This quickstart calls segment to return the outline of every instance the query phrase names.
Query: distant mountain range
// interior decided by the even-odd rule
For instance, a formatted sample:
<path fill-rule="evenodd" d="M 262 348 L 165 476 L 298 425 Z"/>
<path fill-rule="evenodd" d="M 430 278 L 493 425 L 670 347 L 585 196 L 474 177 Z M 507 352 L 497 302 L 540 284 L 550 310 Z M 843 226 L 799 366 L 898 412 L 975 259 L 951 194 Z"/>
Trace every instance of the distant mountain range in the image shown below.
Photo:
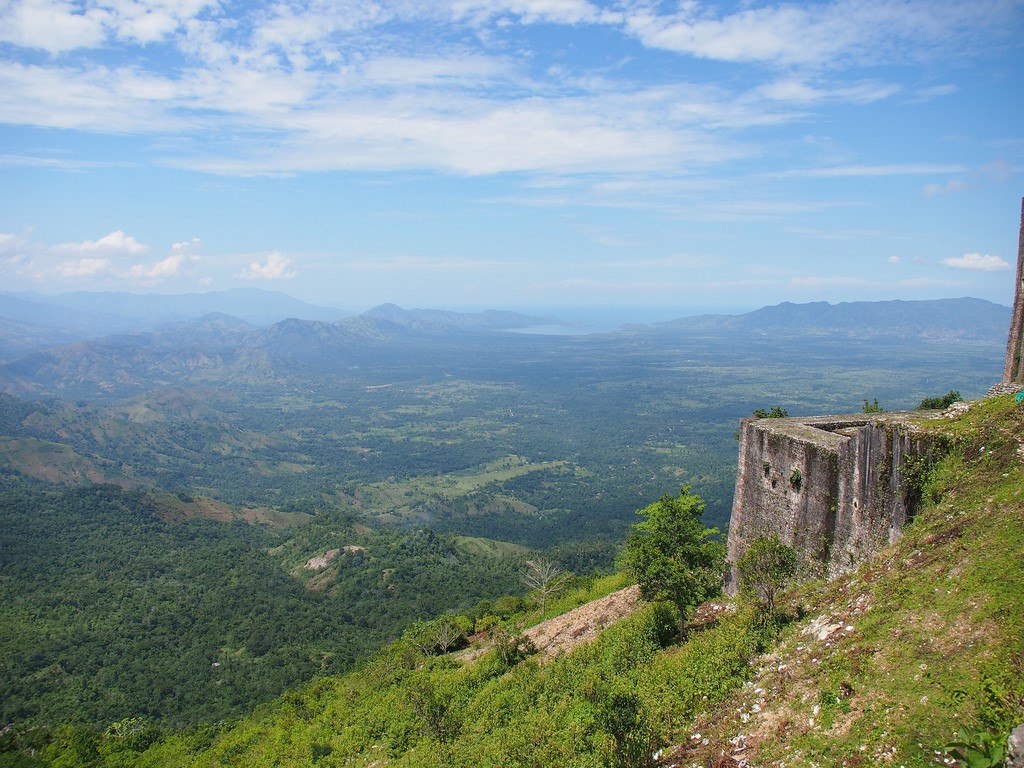
<path fill-rule="evenodd" d="M 46 296 L 35 294 L 0 294 L 0 360 L 7 360 L 47 348 L 122 334 L 173 329 L 193 336 L 205 328 L 222 334 L 227 330 L 226 316 L 234 320 L 233 331 L 251 331 L 258 327 L 268 327 L 283 321 L 303 321 L 315 324 L 301 331 L 291 322 L 291 332 L 306 336 L 317 333 L 315 323 L 329 325 L 353 317 L 356 313 L 337 308 L 312 305 L 282 293 L 257 289 L 233 289 L 228 291 L 175 295 L 102 292 L 80 292 Z M 411 331 L 436 332 L 504 330 L 545 323 L 558 324 L 556 319 L 532 317 L 517 313 L 491 310 L 479 313 L 462 313 L 429 309 L 405 310 L 393 304 L 383 304 L 360 316 L 370 322 L 384 321 Z M 360 330 L 357 323 L 348 332 L 372 337 L 375 331 L 365 326 Z"/>
<path fill-rule="evenodd" d="M 220 312 L 131 332 L 119 332 L 69 343 L 47 344 L 46 328 L 31 335 L 24 330 L 31 325 L 11 319 L 6 327 L 0 319 L 0 346 L 9 356 L 0 366 L 0 391 L 21 396 L 83 397 L 135 393 L 151 388 L 186 383 L 224 383 L 279 384 L 308 373 L 335 372 L 392 359 L 403 350 L 429 355 L 426 346 L 445 345 L 455 337 L 493 333 L 553 322 L 551 318 L 538 318 L 512 312 L 459 313 L 435 310 L 407 310 L 388 304 L 336 322 L 292 317 L 264 326 Z M 60 336 L 59 328 L 49 328 L 53 336 Z M 61 321 L 73 315 L 61 313 Z"/>
<path fill-rule="evenodd" d="M 308 304 L 284 293 L 257 289 L 234 289 L 226 291 L 176 295 L 162 294 L 135 294 L 119 292 L 77 292 L 48 296 L 36 294 L 0 294 L 0 357 L 5 358 L 50 346 L 92 339 L 112 334 L 148 330 L 170 323 L 191 320 L 216 312 L 232 316 L 257 326 L 268 325 L 289 318 L 335 322 L 353 314 L 345 310 Z"/>
<path fill-rule="evenodd" d="M 657 324 L 658 331 L 676 333 L 731 332 L 753 337 L 811 337 L 830 336 L 834 337 L 980 341 L 1004 340 L 1009 328 L 1010 308 L 973 297 L 919 301 L 852 302 L 833 305 L 826 302 L 796 304 L 787 302 L 740 315 L 708 315 L 684 318 Z"/>
<path fill-rule="evenodd" d="M 525 337 L 508 331 L 558 323 L 558 319 L 495 311 L 464 313 L 427 309 L 406 310 L 389 303 L 360 314 L 333 321 L 317 318 L 338 311 L 310 306 L 281 294 L 258 291 L 231 292 L 175 297 L 129 297 L 119 294 L 67 294 L 53 299 L 51 315 L 45 315 L 43 302 L 8 296 L 0 296 L 0 391 L 23 397 L 84 397 L 129 395 L 158 387 L 186 384 L 295 384 L 308 375 L 331 374 L 401 361 L 431 366 L 443 359 L 471 360 L 479 349 L 507 349 L 509 355 L 535 353 L 555 344 L 555 337 Z M 907 342 L 1002 343 L 1009 326 L 1010 308 L 979 299 L 964 298 L 929 301 L 782 304 L 739 315 L 710 315 L 684 318 L 651 326 L 638 326 L 592 339 L 665 338 L 701 340 L 818 339 Z M 199 311 L 218 304 L 242 312 L 245 316 L 217 311 L 178 321 L 158 323 L 159 318 Z M 106 335 L 87 336 L 109 326 L 120 330 Z M 289 315 L 270 324 L 253 322 L 282 314 Z M 122 327 L 131 320 L 135 325 L 130 333 Z"/>

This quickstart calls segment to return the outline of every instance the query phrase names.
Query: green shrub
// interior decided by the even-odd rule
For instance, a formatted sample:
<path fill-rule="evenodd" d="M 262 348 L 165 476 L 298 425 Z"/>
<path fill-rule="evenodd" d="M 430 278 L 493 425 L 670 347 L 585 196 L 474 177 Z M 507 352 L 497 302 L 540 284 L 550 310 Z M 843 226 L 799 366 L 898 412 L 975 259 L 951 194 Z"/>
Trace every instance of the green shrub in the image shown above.
<path fill-rule="evenodd" d="M 759 419 L 770 418 L 788 418 L 788 410 L 775 405 L 771 410 L 760 409 L 755 409 L 753 412 L 754 417 Z"/>
<path fill-rule="evenodd" d="M 940 397 L 924 398 L 919 405 L 917 410 L 930 410 L 934 409 L 939 410 L 947 408 L 953 403 L 962 400 L 961 392 L 952 390 L 945 395 Z"/>
<path fill-rule="evenodd" d="M 739 590 L 742 597 L 752 603 L 762 612 L 770 615 L 775 612 L 776 598 L 796 573 L 797 565 L 797 555 L 794 549 L 783 544 L 776 534 L 769 537 L 760 537 L 751 543 L 748 549 L 737 561 L 736 565 L 739 578 Z"/>

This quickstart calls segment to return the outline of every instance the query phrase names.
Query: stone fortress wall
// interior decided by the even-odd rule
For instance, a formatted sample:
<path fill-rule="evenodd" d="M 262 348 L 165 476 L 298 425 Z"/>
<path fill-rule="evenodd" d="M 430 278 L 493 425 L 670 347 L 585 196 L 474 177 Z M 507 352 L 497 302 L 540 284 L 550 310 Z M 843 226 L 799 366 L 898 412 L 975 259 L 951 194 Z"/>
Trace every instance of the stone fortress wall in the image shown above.
<path fill-rule="evenodd" d="M 740 431 L 740 458 L 728 539 L 728 560 L 734 563 L 756 537 L 775 535 L 797 550 L 802 566 L 833 577 L 852 569 L 884 545 L 896 540 L 914 512 L 917 491 L 903 474 L 909 456 L 927 456 L 935 451 L 930 438 L 918 425 L 936 412 L 908 412 L 774 419 L 743 419 Z M 726 585 L 735 590 L 734 578 Z"/>
<path fill-rule="evenodd" d="M 914 512 L 916 490 L 908 480 L 908 467 L 915 466 L 912 457 L 929 455 L 940 449 L 921 427 L 922 421 L 937 416 L 935 412 L 905 412 L 776 419 L 745 419 L 741 421 L 738 471 L 728 537 L 728 561 L 734 564 L 755 538 L 777 534 L 784 543 L 795 548 L 803 565 L 832 577 L 851 570 L 884 545 L 896 541 Z M 1003 379 L 988 392 L 993 395 L 1024 391 L 1024 203 L 1022 199 L 1014 304 L 1010 325 Z M 727 593 L 737 591 L 735 567 L 726 580 Z"/>

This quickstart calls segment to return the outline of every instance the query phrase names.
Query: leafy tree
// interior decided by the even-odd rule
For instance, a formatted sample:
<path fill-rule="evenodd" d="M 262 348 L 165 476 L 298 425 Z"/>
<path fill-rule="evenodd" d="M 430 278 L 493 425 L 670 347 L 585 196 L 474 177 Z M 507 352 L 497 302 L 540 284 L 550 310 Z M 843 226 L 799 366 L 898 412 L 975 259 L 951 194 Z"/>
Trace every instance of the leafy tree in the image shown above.
<path fill-rule="evenodd" d="M 446 615 L 430 621 L 416 621 L 405 631 L 404 636 L 410 643 L 414 647 L 426 656 L 445 654 L 464 643 L 467 636 L 473 627 L 471 620 L 464 616 Z"/>
<path fill-rule="evenodd" d="M 668 600 L 675 604 L 684 619 L 689 610 L 715 595 L 719 590 L 724 567 L 725 545 L 717 538 L 719 531 L 705 526 L 700 520 L 705 504 L 684 485 L 678 497 L 667 495 L 636 513 L 647 519 L 635 524 L 626 541 L 623 558 L 624 567 L 639 583 L 642 596 L 648 600 Z"/>
<path fill-rule="evenodd" d="M 507 619 L 528 609 L 528 602 L 521 597 L 512 595 L 507 595 L 494 600 L 492 612 L 496 616 L 503 619 Z"/>
<path fill-rule="evenodd" d="M 919 405 L 917 410 L 936 410 L 948 408 L 952 403 L 960 401 L 963 399 L 960 392 L 955 390 L 951 390 L 945 396 L 924 398 Z"/>
<path fill-rule="evenodd" d="M 778 406 L 773 406 L 770 411 L 761 408 L 753 410 L 753 415 L 757 418 L 761 419 L 766 418 L 787 418 L 789 414 L 787 410 Z"/>
<path fill-rule="evenodd" d="M 797 555 L 793 548 L 783 544 L 776 534 L 769 537 L 758 537 L 737 561 L 740 595 L 768 614 L 774 613 L 777 596 L 796 572 L 797 564 Z"/>
<path fill-rule="evenodd" d="M 865 398 L 863 402 L 863 413 L 881 413 L 885 411 L 878 401 L 876 397 L 871 403 Z"/>
<path fill-rule="evenodd" d="M 541 599 L 541 615 L 543 619 L 546 615 L 546 605 L 549 597 L 555 596 L 566 587 L 570 576 L 561 569 L 554 561 L 542 557 L 527 562 L 528 569 L 524 577 L 524 583 L 532 590 L 538 593 Z"/>

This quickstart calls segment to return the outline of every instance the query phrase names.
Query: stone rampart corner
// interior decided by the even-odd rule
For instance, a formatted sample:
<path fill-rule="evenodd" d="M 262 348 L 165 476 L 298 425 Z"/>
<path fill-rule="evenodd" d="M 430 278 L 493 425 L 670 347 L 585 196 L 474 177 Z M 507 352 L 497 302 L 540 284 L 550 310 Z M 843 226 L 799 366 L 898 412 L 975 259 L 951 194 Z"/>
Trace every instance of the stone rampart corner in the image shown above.
<path fill-rule="evenodd" d="M 728 538 L 728 561 L 734 564 L 754 539 L 776 533 L 784 543 L 796 548 L 803 568 L 832 577 L 851 570 L 882 546 L 896 540 L 916 509 L 915 491 L 901 473 L 908 457 L 932 453 L 934 445 L 921 423 L 935 416 L 935 412 L 908 412 L 774 419 L 745 419 L 741 421 L 738 471 Z M 728 575 L 726 587 L 730 593 L 737 589 L 735 573 Z"/>

